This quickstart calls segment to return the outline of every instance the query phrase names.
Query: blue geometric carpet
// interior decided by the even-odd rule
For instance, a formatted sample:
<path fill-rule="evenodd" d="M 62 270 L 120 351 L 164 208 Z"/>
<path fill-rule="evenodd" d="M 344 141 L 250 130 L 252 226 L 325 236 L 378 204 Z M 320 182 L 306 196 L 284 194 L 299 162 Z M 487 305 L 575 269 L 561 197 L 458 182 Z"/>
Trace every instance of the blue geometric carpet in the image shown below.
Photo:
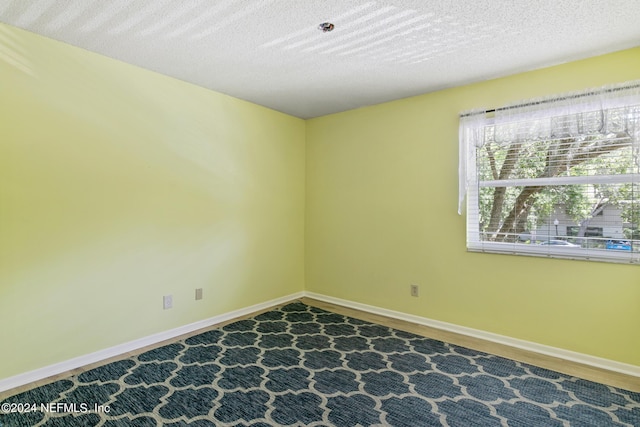
<path fill-rule="evenodd" d="M 640 426 L 640 394 L 615 388 L 344 316 L 296 302 L 274 310 L 216 329 L 13 396 L 3 401 L 5 413 L 0 418 L 1 426 L 135 426 L 191 427 L 300 425 L 309 426 L 350 426 L 363 425 L 480 427 L 503 426 Z M 10 412 L 20 404 L 24 413 Z"/>

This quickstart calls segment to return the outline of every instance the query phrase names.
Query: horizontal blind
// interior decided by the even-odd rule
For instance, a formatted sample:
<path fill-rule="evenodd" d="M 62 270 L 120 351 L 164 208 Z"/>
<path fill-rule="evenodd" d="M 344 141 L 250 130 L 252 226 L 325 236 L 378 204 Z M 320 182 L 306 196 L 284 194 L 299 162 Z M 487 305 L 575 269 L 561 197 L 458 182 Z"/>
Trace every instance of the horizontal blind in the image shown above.
<path fill-rule="evenodd" d="M 638 171 L 638 135 L 640 131 L 640 105 L 632 105 L 603 110 L 494 123 L 484 127 L 484 139 L 475 149 L 475 162 L 470 169 L 473 176 L 469 181 L 474 190 L 468 194 L 467 245 L 470 250 L 626 262 L 637 262 L 640 254 L 640 237 L 638 229 L 640 212 L 638 201 L 640 175 Z"/>

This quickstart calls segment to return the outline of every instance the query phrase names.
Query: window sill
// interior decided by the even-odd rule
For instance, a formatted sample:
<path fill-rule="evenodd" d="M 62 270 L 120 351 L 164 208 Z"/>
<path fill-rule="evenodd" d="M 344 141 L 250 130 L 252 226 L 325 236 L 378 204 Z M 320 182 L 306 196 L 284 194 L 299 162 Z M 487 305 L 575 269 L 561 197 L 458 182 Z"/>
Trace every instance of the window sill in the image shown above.
<path fill-rule="evenodd" d="M 640 252 L 634 252 L 615 250 L 568 247 L 558 247 L 539 245 L 532 245 L 520 243 L 477 242 L 468 244 L 467 249 L 470 252 L 476 252 L 508 255 L 527 256 L 550 258 L 591 261 L 627 264 L 636 264 L 640 263 Z"/>

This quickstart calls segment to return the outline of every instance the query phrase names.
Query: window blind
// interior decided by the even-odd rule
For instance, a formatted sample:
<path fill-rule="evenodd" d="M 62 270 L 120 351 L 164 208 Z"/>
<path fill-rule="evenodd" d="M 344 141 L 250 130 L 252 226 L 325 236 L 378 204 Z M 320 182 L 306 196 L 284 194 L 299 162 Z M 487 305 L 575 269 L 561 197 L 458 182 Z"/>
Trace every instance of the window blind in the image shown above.
<path fill-rule="evenodd" d="M 524 107 L 510 107 L 497 112 L 492 119 L 477 113 L 462 116 L 460 128 L 461 185 L 467 192 L 467 248 L 476 251 L 635 263 L 640 260 L 640 182 L 639 175 L 640 119 L 640 95 L 637 82 L 629 84 L 587 91 L 585 96 L 559 96 L 558 104 L 547 98 L 543 102 L 527 101 Z"/>

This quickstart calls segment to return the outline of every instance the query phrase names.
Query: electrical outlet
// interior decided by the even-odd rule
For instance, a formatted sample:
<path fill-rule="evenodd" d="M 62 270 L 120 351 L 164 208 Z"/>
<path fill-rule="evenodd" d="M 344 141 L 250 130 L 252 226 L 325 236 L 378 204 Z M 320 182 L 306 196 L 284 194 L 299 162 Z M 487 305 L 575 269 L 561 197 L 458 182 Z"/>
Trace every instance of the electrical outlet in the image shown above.
<path fill-rule="evenodd" d="M 203 298 L 203 289 L 201 288 L 197 288 L 195 291 L 195 299 L 198 300 L 202 300 Z"/>
<path fill-rule="evenodd" d="M 173 302 L 172 295 L 167 295 L 163 296 L 163 309 L 168 309 L 172 308 L 173 304 Z"/>
<path fill-rule="evenodd" d="M 419 295 L 419 286 L 416 284 L 412 284 L 410 287 L 410 293 L 412 297 L 418 297 Z"/>

